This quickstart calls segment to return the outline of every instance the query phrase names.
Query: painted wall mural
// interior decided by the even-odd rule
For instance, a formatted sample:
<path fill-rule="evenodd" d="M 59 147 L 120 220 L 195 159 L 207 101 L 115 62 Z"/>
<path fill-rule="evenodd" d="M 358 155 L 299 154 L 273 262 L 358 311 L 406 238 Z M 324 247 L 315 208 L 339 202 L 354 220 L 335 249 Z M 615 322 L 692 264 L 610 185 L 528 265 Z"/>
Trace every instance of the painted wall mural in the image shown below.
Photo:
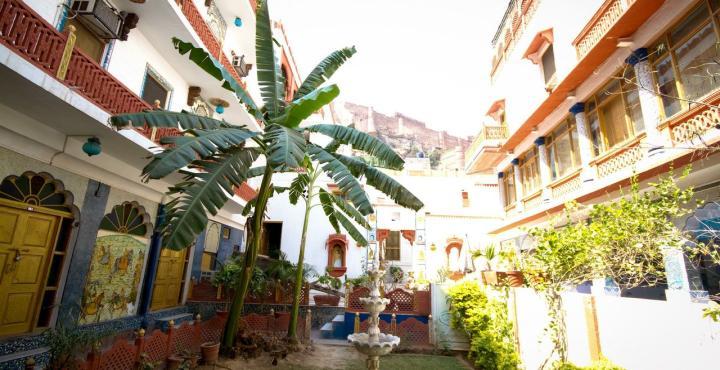
<path fill-rule="evenodd" d="M 123 202 L 122 204 L 114 206 L 110 212 L 104 216 L 96 239 L 90 271 L 87 278 L 83 296 L 80 323 L 84 324 L 105 321 L 135 315 L 137 310 L 139 295 L 152 229 L 150 217 L 137 202 Z"/>

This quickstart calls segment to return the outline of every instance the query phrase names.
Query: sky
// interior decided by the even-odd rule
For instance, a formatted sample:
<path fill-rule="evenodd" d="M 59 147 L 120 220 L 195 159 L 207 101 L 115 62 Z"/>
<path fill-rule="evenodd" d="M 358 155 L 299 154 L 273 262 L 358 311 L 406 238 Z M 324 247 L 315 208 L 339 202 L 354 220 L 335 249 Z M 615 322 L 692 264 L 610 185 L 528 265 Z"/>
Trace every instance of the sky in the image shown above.
<path fill-rule="evenodd" d="M 358 53 L 339 70 L 332 80 L 342 89 L 338 100 L 374 106 L 379 112 L 390 113 L 399 112 L 427 123 L 430 127 L 461 136 L 476 135 L 489 101 L 488 81 L 491 52 L 490 43 L 507 5 L 507 0 L 270 0 L 271 17 L 283 22 L 296 63 L 303 78 L 317 63 L 334 50 L 347 46 L 356 46 Z"/>

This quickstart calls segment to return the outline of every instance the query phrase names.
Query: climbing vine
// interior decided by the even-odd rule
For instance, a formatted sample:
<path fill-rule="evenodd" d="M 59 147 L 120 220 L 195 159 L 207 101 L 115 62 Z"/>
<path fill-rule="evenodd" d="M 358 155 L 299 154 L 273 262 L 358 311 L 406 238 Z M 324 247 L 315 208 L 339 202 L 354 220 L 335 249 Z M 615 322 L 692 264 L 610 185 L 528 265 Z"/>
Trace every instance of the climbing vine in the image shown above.
<path fill-rule="evenodd" d="M 677 182 L 689 174 L 687 169 L 678 179 L 672 173 L 653 184 L 648 191 L 641 192 L 637 177 L 632 177 L 628 193 L 621 190 L 621 195 L 617 200 L 592 206 L 585 217 L 577 202 L 566 204 L 564 219 L 547 227 L 530 229 L 529 233 L 536 243 L 534 250 L 524 256 L 526 276 L 530 285 L 543 296 L 549 309 L 550 323 L 546 329 L 554 346 L 546 364 L 556 352 L 561 363 L 567 362 L 567 340 L 561 293 L 571 287 L 596 278 L 611 278 L 622 290 L 640 286 L 652 286 L 665 281 L 664 253 L 667 248 L 681 248 L 686 239 L 673 221 L 693 211 L 696 207 L 692 204 L 693 188 L 682 189 Z"/>

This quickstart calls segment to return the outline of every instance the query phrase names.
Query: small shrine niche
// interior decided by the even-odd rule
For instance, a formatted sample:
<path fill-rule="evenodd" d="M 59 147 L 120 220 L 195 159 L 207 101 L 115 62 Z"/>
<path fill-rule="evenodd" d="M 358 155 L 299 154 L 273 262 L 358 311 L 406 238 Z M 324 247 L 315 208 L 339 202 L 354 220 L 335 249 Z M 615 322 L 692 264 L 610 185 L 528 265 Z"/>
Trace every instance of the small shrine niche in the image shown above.
<path fill-rule="evenodd" d="M 347 245 L 348 244 L 346 235 L 340 234 L 331 234 L 328 238 L 326 246 L 328 254 L 328 259 L 327 270 L 329 275 L 338 278 L 342 276 L 346 273 L 347 269 L 346 265 Z"/>

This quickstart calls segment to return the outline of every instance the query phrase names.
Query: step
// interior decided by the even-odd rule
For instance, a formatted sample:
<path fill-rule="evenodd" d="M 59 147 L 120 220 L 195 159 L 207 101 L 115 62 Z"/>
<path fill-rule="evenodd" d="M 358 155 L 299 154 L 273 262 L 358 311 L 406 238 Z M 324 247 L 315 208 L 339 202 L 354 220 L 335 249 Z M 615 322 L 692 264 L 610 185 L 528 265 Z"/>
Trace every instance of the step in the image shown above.
<path fill-rule="evenodd" d="M 173 320 L 176 328 L 180 326 L 183 322 L 194 322 L 194 318 L 192 313 L 181 313 L 174 315 L 168 316 L 156 319 L 155 327 L 165 331 L 167 330 L 169 322 Z"/>
<path fill-rule="evenodd" d="M 345 315 L 338 315 L 333 318 L 332 323 L 332 334 L 333 338 L 340 339 L 344 339 L 347 335 L 345 327 Z"/>
<path fill-rule="evenodd" d="M 327 323 L 322 326 L 320 330 L 321 336 L 324 339 L 332 339 L 333 337 L 333 326 L 331 323 Z"/>

